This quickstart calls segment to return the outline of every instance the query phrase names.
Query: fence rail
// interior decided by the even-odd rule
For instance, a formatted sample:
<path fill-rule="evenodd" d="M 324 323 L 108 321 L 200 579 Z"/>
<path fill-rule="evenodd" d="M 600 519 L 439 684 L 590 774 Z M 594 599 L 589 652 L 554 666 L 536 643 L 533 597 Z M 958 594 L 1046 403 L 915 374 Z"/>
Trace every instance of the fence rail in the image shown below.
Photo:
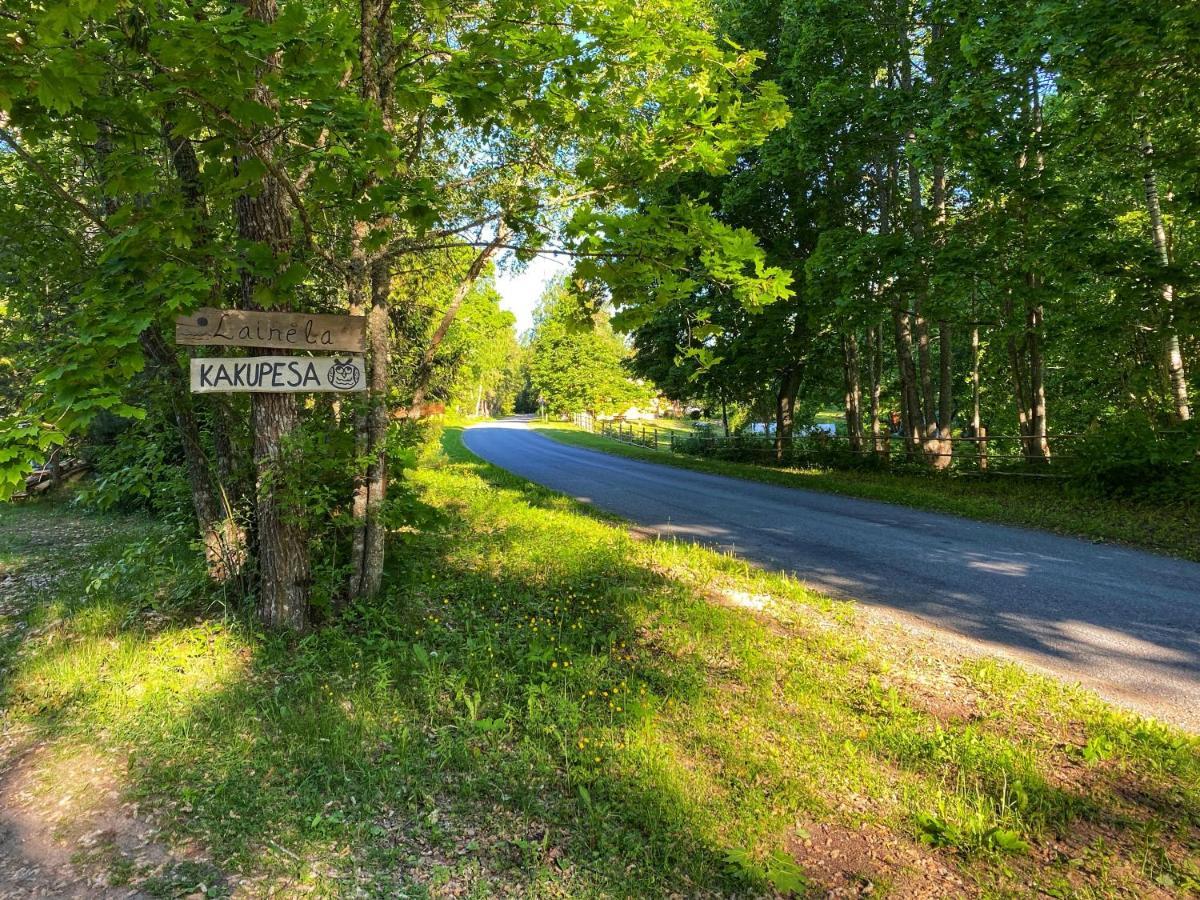
<path fill-rule="evenodd" d="M 624 443 L 656 450 L 667 448 L 674 449 L 673 437 L 676 432 L 661 429 L 657 426 L 626 422 L 620 419 L 610 420 L 597 420 L 589 414 L 574 414 L 572 421 L 583 430 L 604 435 Z M 670 440 L 663 435 L 664 431 L 670 435 Z"/>
<path fill-rule="evenodd" d="M 617 419 L 599 420 L 587 413 L 572 415 L 572 420 L 580 429 L 631 445 L 693 456 L 745 461 L 774 466 L 918 466 L 924 469 L 939 469 L 965 475 L 991 475 L 1057 479 L 1070 478 L 1070 464 L 1080 458 L 1072 449 L 1084 434 L 1064 433 L 1047 437 L 1048 458 L 1030 446 L 1030 439 L 1019 435 L 954 436 L 931 441 L 911 448 L 903 435 L 865 435 L 861 446 L 855 447 L 849 435 L 805 430 L 782 442 L 767 434 L 718 435 L 706 426 L 694 426 L 690 432 Z"/>

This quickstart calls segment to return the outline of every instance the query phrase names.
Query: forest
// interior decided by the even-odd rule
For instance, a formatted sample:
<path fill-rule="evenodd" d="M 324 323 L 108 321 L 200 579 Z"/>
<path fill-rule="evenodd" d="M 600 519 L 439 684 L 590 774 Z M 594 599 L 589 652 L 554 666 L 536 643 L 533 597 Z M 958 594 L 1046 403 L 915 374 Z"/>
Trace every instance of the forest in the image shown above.
<path fill-rule="evenodd" d="M 778 446 L 822 404 L 844 408 L 846 456 L 868 463 L 888 439 L 903 443 L 905 458 L 948 468 L 962 452 L 976 465 L 980 436 L 1009 436 L 994 452 L 1025 465 L 1047 464 L 1056 454 L 1108 481 L 1153 477 L 1154 461 L 1185 474 L 1198 446 L 1192 413 L 1196 361 L 1196 194 L 1195 65 L 1189 59 L 1197 31 L 1196 8 L 1187 4 L 896 3 L 724 3 L 718 17 L 728 39 L 763 54 L 755 78 L 771 79 L 788 101 L 790 120 L 720 177 L 690 176 L 671 185 L 672 195 L 710 203 L 725 222 L 753 233 L 769 262 L 790 274 L 788 295 L 758 310 L 729 299 L 712 280 L 698 277 L 682 297 L 648 315 L 640 303 L 627 315 L 636 348 L 634 369 L 671 391 L 756 406 L 758 419 L 774 419 Z"/>

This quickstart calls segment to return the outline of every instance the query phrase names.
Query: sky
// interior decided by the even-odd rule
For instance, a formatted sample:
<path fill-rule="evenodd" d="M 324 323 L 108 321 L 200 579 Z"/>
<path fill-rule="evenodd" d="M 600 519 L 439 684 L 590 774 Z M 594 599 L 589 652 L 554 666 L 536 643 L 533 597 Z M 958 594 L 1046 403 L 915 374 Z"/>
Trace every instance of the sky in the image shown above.
<path fill-rule="evenodd" d="M 567 270 L 568 261 L 556 257 L 538 256 L 521 271 L 516 273 L 511 270 L 511 257 L 502 261 L 501 270 L 497 273 L 496 286 L 502 298 L 501 307 L 513 312 L 517 319 L 516 327 L 518 334 L 522 334 L 531 327 L 533 314 L 546 283 L 555 276 Z"/>

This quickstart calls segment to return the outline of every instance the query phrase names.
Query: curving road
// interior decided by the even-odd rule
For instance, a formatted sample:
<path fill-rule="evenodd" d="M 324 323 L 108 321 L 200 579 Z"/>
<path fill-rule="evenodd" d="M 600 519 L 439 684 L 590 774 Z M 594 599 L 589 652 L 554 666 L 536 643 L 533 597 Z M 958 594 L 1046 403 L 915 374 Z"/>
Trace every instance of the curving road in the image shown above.
<path fill-rule="evenodd" d="M 1014 658 L 1062 678 L 1083 683 L 1110 700 L 1200 733 L 1200 564 L 1126 548 L 911 509 L 895 505 L 754 482 L 637 461 L 561 444 L 530 430 L 523 420 L 509 420 L 470 427 L 463 438 L 470 451 L 506 470 L 631 520 L 649 531 L 728 550 L 754 563 L 791 573 L 824 593 L 858 600 L 908 621 L 915 620 L 967 645 Z"/>

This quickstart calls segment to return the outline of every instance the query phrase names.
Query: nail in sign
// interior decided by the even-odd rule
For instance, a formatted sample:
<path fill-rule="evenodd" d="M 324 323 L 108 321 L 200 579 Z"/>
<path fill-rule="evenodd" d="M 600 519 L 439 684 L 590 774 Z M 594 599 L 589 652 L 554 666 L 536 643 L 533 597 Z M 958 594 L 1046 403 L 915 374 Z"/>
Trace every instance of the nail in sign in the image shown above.
<path fill-rule="evenodd" d="M 203 307 L 193 315 L 177 317 L 176 322 L 176 343 L 182 345 L 213 345 L 262 347 L 280 349 L 359 353 L 365 352 L 366 317 L 246 310 L 225 310 Z"/>
<path fill-rule="evenodd" d="M 365 364 L 362 357 L 344 357 L 264 356 L 260 357 L 243 357 L 195 358 L 190 361 L 191 390 L 196 393 L 223 392 L 304 393 L 309 392 L 350 392 L 366 390 Z"/>

